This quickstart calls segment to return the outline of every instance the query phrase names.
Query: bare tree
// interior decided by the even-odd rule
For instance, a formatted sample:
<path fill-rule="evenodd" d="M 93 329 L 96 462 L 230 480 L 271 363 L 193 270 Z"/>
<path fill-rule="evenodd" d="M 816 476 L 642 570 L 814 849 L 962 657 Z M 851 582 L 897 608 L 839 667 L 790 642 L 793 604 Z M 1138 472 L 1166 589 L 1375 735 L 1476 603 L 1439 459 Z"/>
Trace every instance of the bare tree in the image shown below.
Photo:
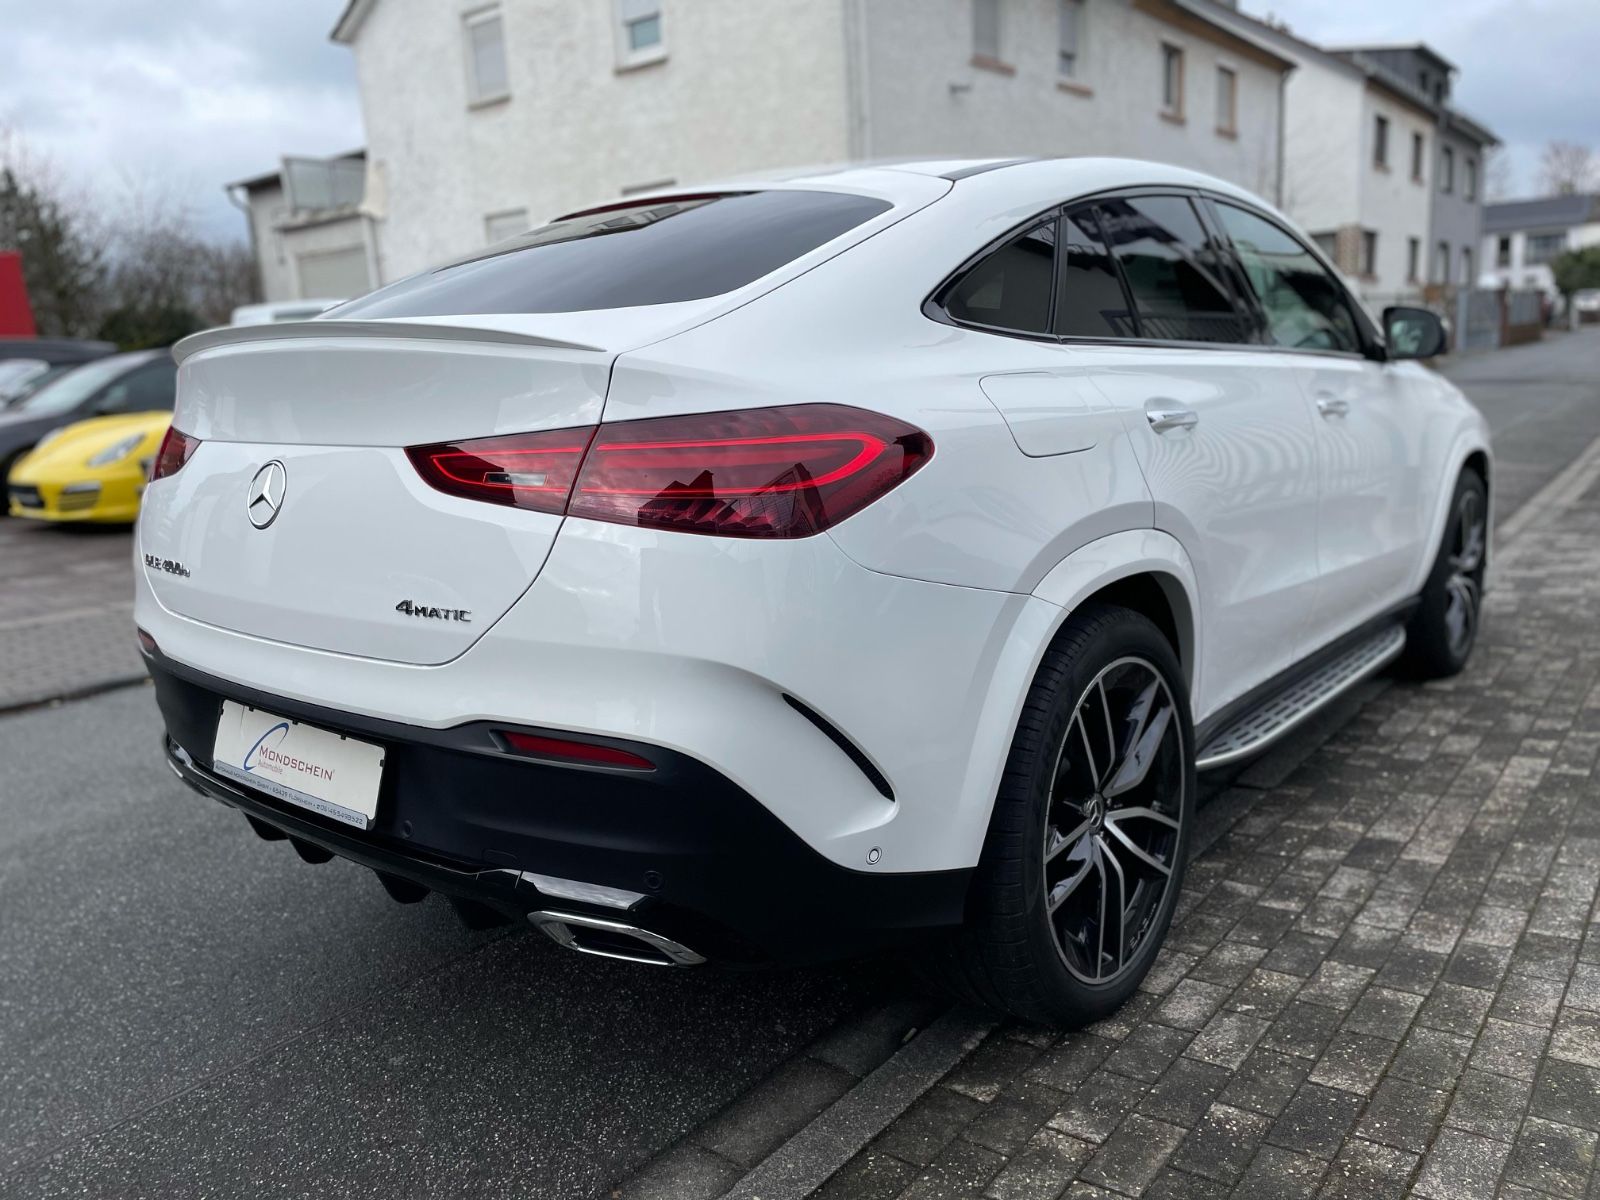
<path fill-rule="evenodd" d="M 1596 187 L 1600 172 L 1600 167 L 1591 148 L 1580 144 L 1562 141 L 1552 141 L 1546 145 L 1541 158 L 1540 179 L 1545 191 L 1551 194 L 1571 194 L 1588 191 Z"/>
<path fill-rule="evenodd" d="M 47 162 L 31 152 L 23 140 L 13 132 L 0 127 L 0 247 L 21 252 L 23 276 L 39 333 L 46 336 L 83 336 L 93 334 L 102 312 L 106 246 L 104 231 L 92 214 L 92 207 L 80 202 Z"/>

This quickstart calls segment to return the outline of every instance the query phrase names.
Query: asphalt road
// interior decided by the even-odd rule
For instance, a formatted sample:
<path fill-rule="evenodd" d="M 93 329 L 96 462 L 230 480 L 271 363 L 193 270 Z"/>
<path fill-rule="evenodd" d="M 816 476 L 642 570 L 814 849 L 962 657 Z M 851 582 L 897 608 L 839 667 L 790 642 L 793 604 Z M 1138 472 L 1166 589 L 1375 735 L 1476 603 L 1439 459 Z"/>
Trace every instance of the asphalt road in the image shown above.
<path fill-rule="evenodd" d="M 754 975 L 638 969 L 573 955 L 533 936 L 465 933 L 442 901 L 397 907 L 367 871 L 343 862 L 307 866 L 283 843 L 260 843 L 237 815 L 188 792 L 165 771 L 156 748 L 160 725 L 147 688 L 0 718 L 0 1196 L 62 1196 L 598 1196 L 843 1016 L 899 986 L 887 965 Z M 1453 364 L 1448 373 L 1473 395 L 1497 432 L 1499 515 L 1504 518 L 1600 433 L 1600 329 Z"/>
<path fill-rule="evenodd" d="M 283 843 L 260 842 L 237 814 L 188 791 L 169 774 L 157 751 L 160 724 L 147 687 L 0 720 L 0 1196 L 594 1196 L 711 1114 L 842 1016 L 885 990 L 884 967 L 758 974 L 631 968 L 569 953 L 534 935 L 468 934 L 438 898 L 404 908 L 389 901 L 369 871 L 341 861 L 307 866 Z"/>

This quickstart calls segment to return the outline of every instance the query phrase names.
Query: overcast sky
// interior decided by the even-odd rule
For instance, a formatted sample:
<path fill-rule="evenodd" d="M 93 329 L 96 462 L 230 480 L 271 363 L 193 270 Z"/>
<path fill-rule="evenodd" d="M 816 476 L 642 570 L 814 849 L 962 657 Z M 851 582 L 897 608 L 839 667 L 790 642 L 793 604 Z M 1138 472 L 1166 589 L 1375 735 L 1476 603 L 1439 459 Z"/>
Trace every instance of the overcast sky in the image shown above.
<path fill-rule="evenodd" d="M 344 4 L 337 0 L 0 0 L 0 127 L 9 127 L 66 175 L 110 198 L 126 185 L 180 199 L 213 237 L 244 237 L 243 219 L 223 197 L 223 183 L 274 169 L 282 153 L 331 154 L 360 146 L 363 140 L 351 54 L 326 37 Z M 1285 18 L 1296 33 L 1324 44 L 1425 40 L 1460 68 L 1455 101 L 1496 131 L 1510 146 L 1518 192 L 1533 188 L 1539 148 L 1551 137 L 1600 145 L 1600 1 L 1576 0 L 1243 0 L 1246 11 Z"/>

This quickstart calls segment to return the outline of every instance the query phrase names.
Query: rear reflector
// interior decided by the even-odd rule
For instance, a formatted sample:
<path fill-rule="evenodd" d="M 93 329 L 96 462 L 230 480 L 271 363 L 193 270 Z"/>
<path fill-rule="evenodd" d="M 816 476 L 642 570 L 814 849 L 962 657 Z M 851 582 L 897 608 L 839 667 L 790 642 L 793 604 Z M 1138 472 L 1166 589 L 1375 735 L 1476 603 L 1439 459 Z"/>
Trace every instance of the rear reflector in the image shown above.
<path fill-rule="evenodd" d="M 183 433 L 174 425 L 169 425 L 159 449 L 152 462 L 149 478 L 152 482 L 175 474 L 184 466 L 201 444 L 200 440 Z"/>
<path fill-rule="evenodd" d="M 499 735 L 504 741 L 508 748 L 517 753 L 543 759 L 638 770 L 654 770 L 654 764 L 640 755 L 609 746 L 512 731 L 501 731 Z"/>
<path fill-rule="evenodd" d="M 141 627 L 136 627 L 137 638 L 141 651 L 148 656 L 154 656 L 159 653 L 159 647 L 153 636 Z"/>
<path fill-rule="evenodd" d="M 703 534 L 751 538 L 798 538 L 821 532 L 876 500 L 913 474 L 932 456 L 932 441 L 925 432 L 891 417 L 840 405 L 816 404 L 646 419 L 575 430 L 563 430 L 412 448 L 406 451 L 425 480 L 438 490 L 463 497 L 622 524 Z"/>

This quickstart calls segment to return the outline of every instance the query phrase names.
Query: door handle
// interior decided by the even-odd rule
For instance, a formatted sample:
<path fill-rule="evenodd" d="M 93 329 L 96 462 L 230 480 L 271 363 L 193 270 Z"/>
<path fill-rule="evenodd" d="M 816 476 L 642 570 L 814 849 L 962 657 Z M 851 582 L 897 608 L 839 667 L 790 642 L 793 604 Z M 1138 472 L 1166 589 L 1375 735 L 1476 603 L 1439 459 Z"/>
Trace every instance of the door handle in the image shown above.
<path fill-rule="evenodd" d="M 1175 429 L 1193 429 L 1199 421 L 1199 414 L 1191 410 L 1158 404 L 1153 402 L 1145 408 L 1147 419 L 1153 431 L 1160 433 Z"/>
<path fill-rule="evenodd" d="M 1350 409 L 1349 401 L 1339 397 L 1325 394 L 1317 396 L 1316 403 L 1319 413 L 1326 418 L 1346 416 Z"/>

